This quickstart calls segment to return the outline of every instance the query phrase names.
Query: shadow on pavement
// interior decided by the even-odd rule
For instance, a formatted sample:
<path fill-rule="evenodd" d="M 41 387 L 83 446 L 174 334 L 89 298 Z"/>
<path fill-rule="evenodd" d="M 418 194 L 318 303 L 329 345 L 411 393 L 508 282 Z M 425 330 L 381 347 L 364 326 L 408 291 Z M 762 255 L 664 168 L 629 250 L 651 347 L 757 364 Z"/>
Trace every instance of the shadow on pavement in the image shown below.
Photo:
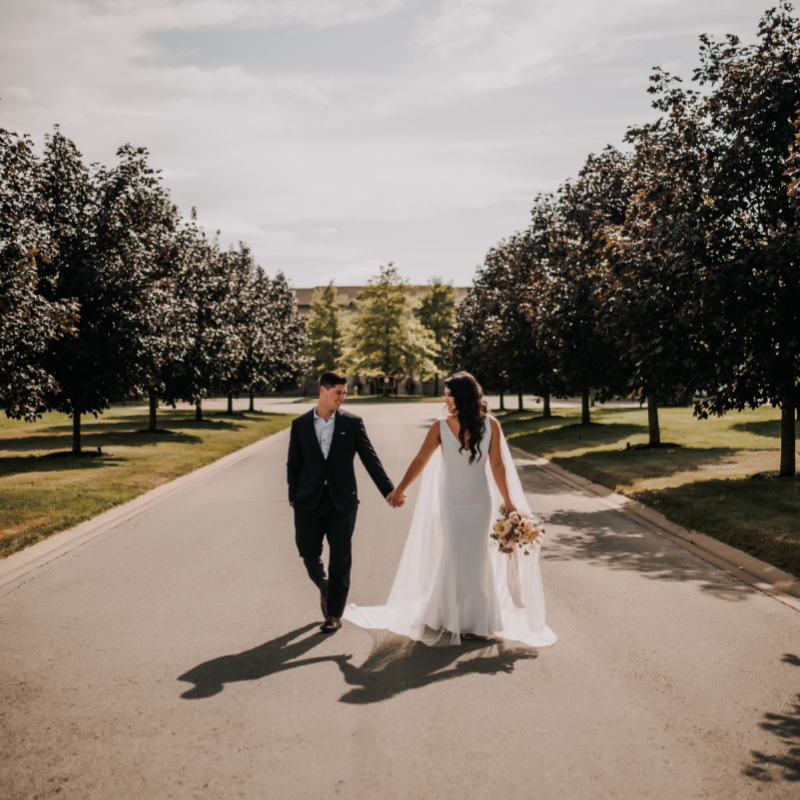
<path fill-rule="evenodd" d="M 183 674 L 178 679 L 195 685 L 180 696 L 184 699 L 203 699 L 219 694 L 228 683 L 258 680 L 280 672 L 326 661 L 335 663 L 352 689 L 340 698 L 340 702 L 355 704 L 369 704 L 389 699 L 403 692 L 470 674 L 512 673 L 516 661 L 522 659 L 536 659 L 538 650 L 520 645 L 515 647 L 500 640 L 463 641 L 461 646 L 430 647 L 384 631 L 371 631 L 373 646 L 369 657 L 360 668 L 350 664 L 351 654 L 302 658 L 318 644 L 330 640 L 316 633 L 295 641 L 299 637 L 318 627 L 318 623 L 311 623 L 240 654 L 222 656 L 203 663 Z"/>
<path fill-rule="evenodd" d="M 757 751 L 752 751 L 753 762 L 744 769 L 744 774 L 763 783 L 771 782 L 777 779 L 792 782 L 800 782 L 800 695 L 798 695 L 792 711 L 784 714 L 767 713 L 760 725 L 762 729 L 772 733 L 780 739 L 783 745 L 783 753 L 776 755 L 770 755 Z M 786 654 L 781 661 L 794 666 L 800 666 L 800 658 L 792 654 Z"/>
<path fill-rule="evenodd" d="M 194 683 L 194 687 L 183 693 L 181 697 L 185 699 L 199 699 L 211 697 L 221 692 L 227 683 L 258 680 L 276 673 L 310 664 L 349 658 L 349 656 L 327 656 L 297 660 L 324 640 L 322 636 L 316 635 L 293 641 L 299 636 L 319 627 L 319 622 L 314 622 L 304 626 L 250 650 L 233 655 L 222 656 L 203 663 L 180 676 L 178 680 Z"/>
<path fill-rule="evenodd" d="M 513 646 L 502 640 L 470 641 L 463 640 L 460 646 L 430 646 L 384 631 L 369 631 L 373 636 L 373 647 L 370 655 L 361 667 L 356 667 L 345 661 L 338 663 L 346 681 L 355 688 L 341 697 L 339 701 L 354 704 L 369 704 L 389 699 L 403 692 L 472 674 L 490 675 L 513 672 L 515 661 L 522 659 L 532 660 L 538 657 L 538 650 L 521 645 Z"/>
<path fill-rule="evenodd" d="M 543 553 L 544 559 L 555 561 L 573 561 L 577 559 L 609 569 L 639 572 L 649 579 L 661 581 L 696 581 L 702 590 L 727 601 L 742 601 L 758 592 L 752 587 L 729 576 L 717 568 L 682 550 L 675 552 L 676 546 L 642 529 L 635 530 L 624 518 L 609 510 L 588 512 L 560 511 L 547 515 L 546 527 L 560 527 L 558 537 Z M 614 514 L 614 528 L 610 527 L 604 518 Z"/>

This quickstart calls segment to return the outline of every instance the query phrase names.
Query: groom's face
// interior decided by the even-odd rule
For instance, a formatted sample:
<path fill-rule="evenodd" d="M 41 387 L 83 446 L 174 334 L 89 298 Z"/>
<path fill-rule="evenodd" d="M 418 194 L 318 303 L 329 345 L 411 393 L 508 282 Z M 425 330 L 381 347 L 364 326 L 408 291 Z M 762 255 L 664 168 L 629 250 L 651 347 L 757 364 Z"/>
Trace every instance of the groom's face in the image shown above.
<path fill-rule="evenodd" d="M 345 399 L 347 392 L 347 388 L 345 384 L 335 385 L 330 388 L 320 387 L 320 393 L 319 404 L 322 410 L 326 412 L 337 411 Z"/>

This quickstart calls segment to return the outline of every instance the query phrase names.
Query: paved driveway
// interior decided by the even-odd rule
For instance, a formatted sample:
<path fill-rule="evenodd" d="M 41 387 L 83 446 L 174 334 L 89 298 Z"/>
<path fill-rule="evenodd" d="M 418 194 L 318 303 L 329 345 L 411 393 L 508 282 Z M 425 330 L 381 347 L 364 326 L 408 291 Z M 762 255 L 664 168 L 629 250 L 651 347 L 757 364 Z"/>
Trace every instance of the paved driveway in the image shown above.
<path fill-rule="evenodd" d="M 800 786 L 800 615 L 531 466 L 520 467 L 534 507 L 551 517 L 543 567 L 549 622 L 560 638 L 555 647 L 540 652 L 508 643 L 466 643 L 460 648 L 427 648 L 386 633 L 365 631 L 348 624 L 333 637 L 319 636 L 317 597 L 295 552 L 284 477 L 285 437 L 0 590 L 0 798 L 22 798 L 387 798 L 703 798 L 797 797 Z M 360 469 L 362 503 L 356 534 L 352 599 L 363 605 L 386 599 L 412 512 L 390 510 Z M 430 404 L 358 405 L 389 474 L 399 479 L 439 406 Z"/>

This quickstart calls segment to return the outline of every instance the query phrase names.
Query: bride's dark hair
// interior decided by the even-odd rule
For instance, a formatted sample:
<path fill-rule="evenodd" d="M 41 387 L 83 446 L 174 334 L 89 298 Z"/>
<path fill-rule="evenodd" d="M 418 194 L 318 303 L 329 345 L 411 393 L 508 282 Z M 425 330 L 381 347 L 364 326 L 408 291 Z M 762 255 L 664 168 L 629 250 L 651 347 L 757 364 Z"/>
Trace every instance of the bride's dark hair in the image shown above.
<path fill-rule="evenodd" d="M 479 445 L 488 411 L 481 387 L 475 378 L 467 372 L 457 372 L 445 379 L 444 385 L 449 391 L 453 398 L 458 415 L 459 427 L 458 438 L 461 444 L 459 453 L 468 448 L 470 454 L 469 463 L 482 456 Z"/>

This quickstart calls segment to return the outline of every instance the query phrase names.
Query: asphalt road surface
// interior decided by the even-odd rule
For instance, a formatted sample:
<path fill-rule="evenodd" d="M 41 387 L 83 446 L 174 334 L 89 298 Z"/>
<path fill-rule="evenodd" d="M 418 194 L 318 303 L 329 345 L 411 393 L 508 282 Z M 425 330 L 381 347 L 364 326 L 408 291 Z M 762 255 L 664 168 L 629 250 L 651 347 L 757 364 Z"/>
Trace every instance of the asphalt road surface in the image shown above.
<path fill-rule="evenodd" d="M 798 798 L 800 789 L 800 615 L 529 465 L 519 467 L 534 508 L 550 517 L 542 567 L 550 625 L 560 637 L 555 647 L 538 651 L 508 642 L 469 642 L 457 648 L 427 648 L 391 634 L 362 630 L 347 623 L 335 636 L 320 636 L 318 598 L 294 549 L 292 516 L 285 497 L 285 434 L 263 449 L 0 590 L 0 798 L 132 799 L 189 798 L 568 798 Z M 355 533 L 352 601 L 374 605 L 386 599 L 411 517 L 411 501 L 401 510 L 390 510 L 359 466 L 361 507 Z M 355 404 L 391 477 L 398 480 L 440 407 L 431 404 L 363 405 Z"/>

